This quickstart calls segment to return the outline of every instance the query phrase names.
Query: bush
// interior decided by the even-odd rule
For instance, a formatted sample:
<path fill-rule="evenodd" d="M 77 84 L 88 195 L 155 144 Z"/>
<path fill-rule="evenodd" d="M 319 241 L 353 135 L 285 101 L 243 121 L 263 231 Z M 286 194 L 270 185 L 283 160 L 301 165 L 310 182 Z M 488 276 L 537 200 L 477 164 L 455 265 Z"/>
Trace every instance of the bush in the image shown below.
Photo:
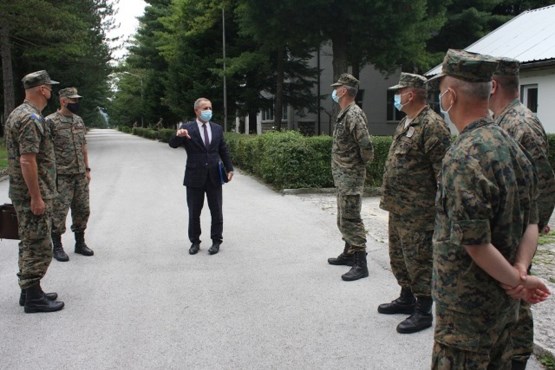
<path fill-rule="evenodd" d="M 158 132 L 158 139 L 159 141 L 167 143 L 174 135 L 175 137 L 176 130 L 172 129 L 160 129 Z"/>
<path fill-rule="evenodd" d="M 334 186 L 331 171 L 331 150 L 333 138 L 329 136 L 316 136 L 306 137 L 295 131 L 287 131 L 283 132 L 269 132 L 260 136 L 253 136 L 230 133 L 225 136 L 235 165 L 247 172 L 255 175 L 278 189 L 289 188 L 328 188 Z M 374 161 L 368 165 L 366 184 L 370 187 L 378 187 L 382 185 L 383 170 L 391 141 L 391 137 L 373 137 Z"/>
<path fill-rule="evenodd" d="M 259 136 L 233 133 L 224 133 L 234 164 L 243 170 L 260 178 L 269 184 L 279 189 L 290 188 L 324 188 L 333 187 L 333 179 L 331 173 L 331 148 L 333 139 L 329 136 L 316 136 L 306 137 L 295 131 L 286 131 L 282 132 L 269 132 Z M 371 139 L 374 146 L 374 159 L 367 167 L 366 186 L 377 188 L 381 186 L 385 164 L 392 140 L 389 136 L 375 136 Z M 120 131 L 166 142 L 175 134 L 175 130 L 171 129 L 156 130 L 136 127 L 132 129 L 127 126 L 118 126 Z M 550 149 L 549 158 L 551 165 L 555 169 L 555 134 L 548 134 L 548 140 Z"/>
<path fill-rule="evenodd" d="M 120 125 L 119 127 L 118 125 L 118 130 L 125 133 L 132 133 L 132 128 L 128 126 L 124 125 Z"/>

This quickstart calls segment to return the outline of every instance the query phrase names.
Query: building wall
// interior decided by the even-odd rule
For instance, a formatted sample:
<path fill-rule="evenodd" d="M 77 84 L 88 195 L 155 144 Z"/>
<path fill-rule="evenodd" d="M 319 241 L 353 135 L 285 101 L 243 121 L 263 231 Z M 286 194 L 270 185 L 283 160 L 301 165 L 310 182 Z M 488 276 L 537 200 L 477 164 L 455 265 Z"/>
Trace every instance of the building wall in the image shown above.
<path fill-rule="evenodd" d="M 537 84 L 538 88 L 538 108 L 537 115 L 544 127 L 547 133 L 555 134 L 555 67 L 551 68 L 538 70 L 521 70 L 520 75 L 520 85 L 528 85 Z"/>
<path fill-rule="evenodd" d="M 364 91 L 362 107 L 367 116 L 369 124 L 369 132 L 373 135 L 392 135 L 398 121 L 387 122 L 387 87 L 397 84 L 400 72 L 396 72 L 387 78 L 371 66 L 366 66 L 361 70 L 359 78 L 360 82 L 359 89 Z M 333 129 L 331 118 L 333 114 L 334 103 L 331 98 L 333 78 L 332 55 L 331 44 L 324 44 L 320 51 L 320 68 L 322 71 L 320 78 L 320 94 L 322 98 L 320 103 L 321 107 L 320 118 L 320 128 L 319 132 L 322 134 L 331 134 Z M 314 133 L 318 133 L 318 115 L 315 113 L 305 114 L 301 116 L 297 115 L 291 115 L 294 121 L 293 126 L 297 129 L 305 123 L 314 125 Z M 310 62 L 311 66 L 317 67 L 317 56 L 315 55 Z M 315 86 L 314 95 L 317 96 L 317 89 Z"/>

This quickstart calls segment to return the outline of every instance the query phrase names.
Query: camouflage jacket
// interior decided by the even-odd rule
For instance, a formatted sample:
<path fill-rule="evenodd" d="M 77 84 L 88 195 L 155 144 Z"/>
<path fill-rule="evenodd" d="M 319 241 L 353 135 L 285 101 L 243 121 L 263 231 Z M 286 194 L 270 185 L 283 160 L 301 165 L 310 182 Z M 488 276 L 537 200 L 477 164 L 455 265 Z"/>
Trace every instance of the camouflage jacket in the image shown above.
<path fill-rule="evenodd" d="M 359 194 L 363 191 L 366 173 L 366 163 L 373 159 L 373 148 L 367 125 L 367 119 L 365 113 L 354 102 L 339 112 L 333 133 L 332 156 L 331 167 L 335 185 L 342 194 Z"/>
<path fill-rule="evenodd" d="M 83 151 L 86 144 L 85 133 L 86 135 L 86 128 L 84 123 L 80 116 L 74 114 L 70 117 L 62 115 L 59 111 L 46 117 L 46 119 L 51 126 L 54 142 L 55 149 L 57 170 L 58 174 L 66 175 L 75 174 L 84 174 L 86 170 Z"/>
<path fill-rule="evenodd" d="M 5 135 L 8 158 L 8 170 L 10 181 L 9 196 L 12 201 L 18 203 L 30 201 L 30 195 L 21 170 L 20 159 L 21 154 L 36 154 L 36 158 L 38 170 L 38 180 L 40 192 L 43 199 L 52 199 L 57 196 L 56 185 L 56 172 L 54 148 L 50 130 L 39 110 L 30 103 L 26 101 L 13 110 L 7 119 L 5 127 Z"/>
<path fill-rule="evenodd" d="M 549 161 L 549 147 L 547 136 L 541 123 L 533 112 L 521 103 L 519 99 L 515 99 L 512 103 L 508 105 L 500 115 L 495 120 L 510 136 L 523 146 L 529 155 L 535 167 L 538 180 L 538 203 L 539 222 L 540 230 L 548 223 L 555 206 L 555 175 Z"/>
<path fill-rule="evenodd" d="M 426 223 L 432 230 L 435 216 L 434 202 L 437 189 L 437 177 L 440 171 L 442 159 L 450 144 L 451 139 L 449 130 L 441 117 L 430 108 L 426 106 L 405 129 L 406 116 L 399 124 L 394 134 L 385 166 L 382 189 L 381 208 L 398 215 L 414 217 Z"/>
<path fill-rule="evenodd" d="M 515 258 L 517 249 L 527 225 L 537 223 L 536 192 L 536 179 L 532 164 L 516 142 L 488 117 L 474 122 L 465 128 L 447 152 L 443 160 L 436 202 L 437 213 L 434 234 L 433 271 L 432 291 L 435 303 L 467 315 L 495 315 L 498 311 L 516 303 L 505 292 L 496 280 L 475 264 L 463 246 L 490 243 L 512 264 Z"/>

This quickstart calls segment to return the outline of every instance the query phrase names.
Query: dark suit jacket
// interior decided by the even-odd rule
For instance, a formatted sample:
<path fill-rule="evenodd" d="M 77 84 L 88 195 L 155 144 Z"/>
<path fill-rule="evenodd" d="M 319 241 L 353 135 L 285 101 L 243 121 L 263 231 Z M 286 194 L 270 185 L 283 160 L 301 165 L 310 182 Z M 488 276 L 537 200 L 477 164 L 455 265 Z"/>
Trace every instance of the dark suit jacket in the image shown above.
<path fill-rule="evenodd" d="M 175 136 L 169 140 L 169 145 L 173 148 L 184 146 L 187 153 L 187 157 L 184 181 L 184 185 L 190 187 L 204 187 L 208 179 L 212 184 L 221 186 L 218 162 L 222 161 L 227 172 L 233 171 L 233 167 L 227 146 L 224 139 L 222 127 L 218 124 L 209 121 L 212 133 L 212 137 L 210 145 L 206 148 L 197 124 L 196 120 L 182 124 L 180 128 L 187 129 L 191 139 Z"/>

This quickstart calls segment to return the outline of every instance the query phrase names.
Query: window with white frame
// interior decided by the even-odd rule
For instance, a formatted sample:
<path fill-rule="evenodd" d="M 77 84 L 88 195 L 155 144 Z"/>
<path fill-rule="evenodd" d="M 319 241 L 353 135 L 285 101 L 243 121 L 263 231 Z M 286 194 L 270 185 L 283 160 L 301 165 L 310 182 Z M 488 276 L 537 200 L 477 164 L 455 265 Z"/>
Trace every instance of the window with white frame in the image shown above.
<path fill-rule="evenodd" d="M 537 113 L 538 97 L 538 84 L 530 84 L 528 85 L 522 85 L 521 88 L 521 95 L 520 93 L 522 103 L 532 111 L 532 112 Z"/>
<path fill-rule="evenodd" d="M 261 111 L 261 117 L 263 122 L 268 121 L 274 121 L 274 108 L 268 108 Z M 287 105 L 283 103 L 282 112 L 282 121 L 287 121 L 288 117 L 288 112 Z"/>

